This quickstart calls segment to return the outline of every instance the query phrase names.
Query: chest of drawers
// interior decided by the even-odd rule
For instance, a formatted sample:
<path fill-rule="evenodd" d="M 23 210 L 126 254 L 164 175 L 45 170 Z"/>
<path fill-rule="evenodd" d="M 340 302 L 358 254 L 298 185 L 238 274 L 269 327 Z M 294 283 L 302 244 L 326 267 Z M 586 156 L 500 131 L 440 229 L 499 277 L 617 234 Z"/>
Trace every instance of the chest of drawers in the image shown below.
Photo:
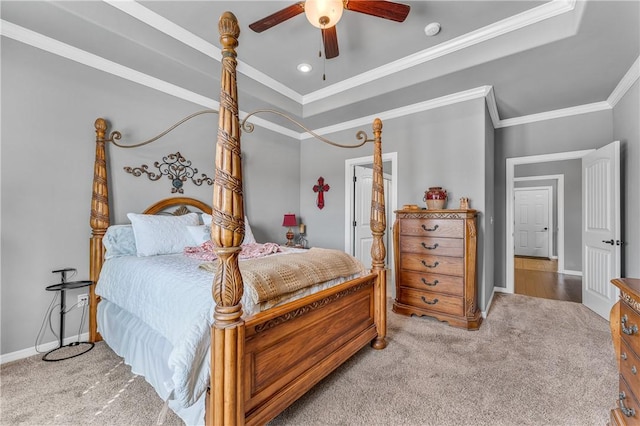
<path fill-rule="evenodd" d="M 610 322 L 614 344 L 618 358 L 619 372 L 619 388 L 615 408 L 611 411 L 610 420 L 611 425 L 640 425 L 640 406 L 638 398 L 640 394 L 640 337 L 639 333 L 640 321 L 640 279 L 619 278 L 610 281 L 620 289 L 620 301 L 613 307 Z"/>
<path fill-rule="evenodd" d="M 400 210 L 395 212 L 397 217 L 394 226 L 394 253 L 395 257 L 396 297 L 393 306 L 394 312 L 407 315 L 425 315 L 434 317 L 453 326 L 469 329 L 478 329 L 482 320 L 477 304 L 476 261 L 477 239 L 475 210 Z"/>

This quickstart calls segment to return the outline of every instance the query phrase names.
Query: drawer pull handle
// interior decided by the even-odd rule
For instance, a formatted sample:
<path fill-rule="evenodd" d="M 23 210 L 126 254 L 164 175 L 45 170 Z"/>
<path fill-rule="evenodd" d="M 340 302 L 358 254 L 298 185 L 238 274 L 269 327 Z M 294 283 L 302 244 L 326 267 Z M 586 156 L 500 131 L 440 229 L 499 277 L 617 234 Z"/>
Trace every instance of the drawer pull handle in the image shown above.
<path fill-rule="evenodd" d="M 427 304 L 432 305 L 433 305 L 437 304 L 439 300 L 437 298 L 432 301 L 428 301 L 424 296 L 421 296 L 422 301 Z"/>
<path fill-rule="evenodd" d="M 437 224 L 432 228 L 427 228 L 423 223 L 422 228 L 426 231 L 431 232 L 436 231 L 439 227 L 439 225 Z"/>
<path fill-rule="evenodd" d="M 436 286 L 439 282 L 438 280 L 434 280 L 432 283 L 427 281 L 423 278 L 421 278 L 422 281 L 425 285 L 430 286 Z"/>
<path fill-rule="evenodd" d="M 428 250 L 432 250 L 436 249 L 439 245 L 440 244 L 436 243 L 432 246 L 428 246 L 423 242 L 421 243 L 424 248 Z"/>
<path fill-rule="evenodd" d="M 637 373 L 637 369 L 635 365 L 633 367 L 632 365 L 631 371 L 635 376 Z"/>
<path fill-rule="evenodd" d="M 623 400 L 627 397 L 624 391 L 619 392 L 619 403 L 620 409 L 625 416 L 627 417 L 631 417 L 635 416 L 635 409 L 625 407 Z"/>
<path fill-rule="evenodd" d="M 438 266 L 439 264 L 439 262 L 437 261 L 432 265 L 427 264 L 424 260 L 421 260 L 421 262 L 425 267 L 430 268 L 434 268 Z"/>
<path fill-rule="evenodd" d="M 637 333 L 638 331 L 638 326 L 634 324 L 633 326 L 627 328 L 627 324 L 628 318 L 626 314 L 621 318 L 622 329 L 623 333 L 628 335 L 632 335 Z"/>
<path fill-rule="evenodd" d="M 621 355 L 621 359 L 623 360 L 627 360 L 627 356 L 626 352 L 622 352 Z"/>

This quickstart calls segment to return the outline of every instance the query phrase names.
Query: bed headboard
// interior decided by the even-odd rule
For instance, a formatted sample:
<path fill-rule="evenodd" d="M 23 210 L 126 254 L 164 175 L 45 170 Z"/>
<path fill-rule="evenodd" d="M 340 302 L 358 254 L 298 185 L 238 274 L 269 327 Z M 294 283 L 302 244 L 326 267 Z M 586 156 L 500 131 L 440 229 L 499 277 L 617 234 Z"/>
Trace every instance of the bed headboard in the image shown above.
<path fill-rule="evenodd" d="M 212 210 L 210 206 L 199 200 L 189 197 L 173 197 L 164 199 L 150 206 L 141 213 L 146 214 L 157 214 L 177 206 L 179 208 L 175 211 L 171 213 L 175 215 L 185 214 L 190 212 L 189 207 L 193 207 L 204 213 L 211 214 Z"/>

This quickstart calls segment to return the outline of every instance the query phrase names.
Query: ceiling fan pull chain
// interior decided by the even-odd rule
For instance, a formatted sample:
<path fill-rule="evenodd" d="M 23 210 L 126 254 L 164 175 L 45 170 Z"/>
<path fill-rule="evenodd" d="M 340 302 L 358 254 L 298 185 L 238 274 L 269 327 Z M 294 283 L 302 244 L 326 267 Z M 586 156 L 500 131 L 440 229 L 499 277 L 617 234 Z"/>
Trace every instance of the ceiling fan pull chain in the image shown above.
<path fill-rule="evenodd" d="M 322 34 L 322 32 L 321 32 L 319 52 L 319 57 L 324 59 L 323 60 L 323 75 L 322 77 L 323 81 L 326 81 L 326 73 L 325 75 L 326 69 L 326 56 L 323 58 L 322 51 L 322 50 L 324 46 L 323 42 L 324 42 Z"/>

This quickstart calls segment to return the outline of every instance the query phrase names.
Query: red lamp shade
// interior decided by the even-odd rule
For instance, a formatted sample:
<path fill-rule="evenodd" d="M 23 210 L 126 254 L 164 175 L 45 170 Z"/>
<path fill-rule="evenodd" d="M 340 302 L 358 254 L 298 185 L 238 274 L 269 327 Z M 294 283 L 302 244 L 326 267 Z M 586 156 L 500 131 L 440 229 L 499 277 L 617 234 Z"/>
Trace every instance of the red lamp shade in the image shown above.
<path fill-rule="evenodd" d="M 297 226 L 297 220 L 295 214 L 284 214 L 284 217 L 282 226 L 285 227 L 292 227 Z"/>

